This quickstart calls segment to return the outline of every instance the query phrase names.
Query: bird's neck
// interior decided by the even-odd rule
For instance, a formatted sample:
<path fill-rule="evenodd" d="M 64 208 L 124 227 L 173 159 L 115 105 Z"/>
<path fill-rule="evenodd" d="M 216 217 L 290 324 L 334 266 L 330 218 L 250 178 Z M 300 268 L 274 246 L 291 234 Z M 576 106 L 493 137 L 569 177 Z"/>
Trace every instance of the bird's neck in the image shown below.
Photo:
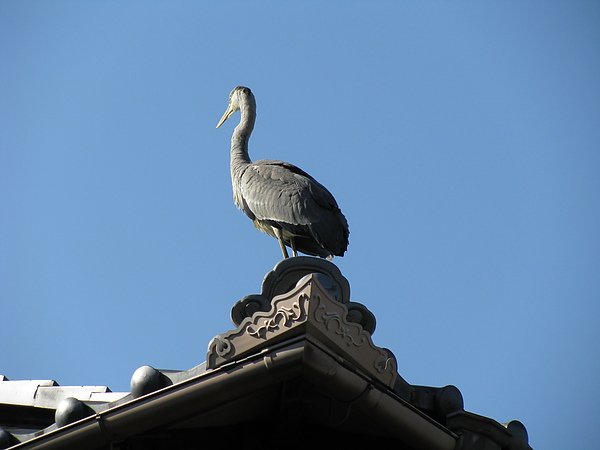
<path fill-rule="evenodd" d="M 248 142 L 253 129 L 256 117 L 256 113 L 255 106 L 250 103 L 252 102 L 243 102 L 240 106 L 241 120 L 234 130 L 231 141 L 231 159 L 232 171 L 234 168 L 239 168 L 252 162 L 251 161 L 248 152 Z"/>

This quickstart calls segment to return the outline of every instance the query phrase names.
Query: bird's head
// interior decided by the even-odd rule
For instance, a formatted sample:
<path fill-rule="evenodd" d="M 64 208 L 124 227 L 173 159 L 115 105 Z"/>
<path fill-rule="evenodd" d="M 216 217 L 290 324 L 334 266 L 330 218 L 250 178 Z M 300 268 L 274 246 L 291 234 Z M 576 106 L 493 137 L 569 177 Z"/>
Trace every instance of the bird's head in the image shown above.
<path fill-rule="evenodd" d="M 231 92 L 229 96 L 229 100 L 227 108 L 225 112 L 221 118 L 216 126 L 218 128 L 234 113 L 240 109 L 242 104 L 254 101 L 254 97 L 251 91 L 248 87 L 240 86 L 236 86 Z"/>

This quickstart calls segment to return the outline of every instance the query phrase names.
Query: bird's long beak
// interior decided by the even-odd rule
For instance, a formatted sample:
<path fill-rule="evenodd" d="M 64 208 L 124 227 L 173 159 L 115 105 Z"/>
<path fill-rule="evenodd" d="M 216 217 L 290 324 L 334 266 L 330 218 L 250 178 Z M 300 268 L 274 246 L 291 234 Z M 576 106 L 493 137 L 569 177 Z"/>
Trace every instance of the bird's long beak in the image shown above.
<path fill-rule="evenodd" d="M 234 109 L 233 109 L 230 104 L 216 126 L 216 128 L 218 128 L 234 113 Z"/>

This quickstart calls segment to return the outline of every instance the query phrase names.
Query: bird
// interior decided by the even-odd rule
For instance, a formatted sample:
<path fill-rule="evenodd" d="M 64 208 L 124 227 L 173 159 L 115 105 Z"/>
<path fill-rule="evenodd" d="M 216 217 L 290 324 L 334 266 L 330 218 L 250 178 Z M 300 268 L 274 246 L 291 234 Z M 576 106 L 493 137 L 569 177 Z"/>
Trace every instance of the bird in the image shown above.
<path fill-rule="evenodd" d="M 294 258 L 298 256 L 298 252 L 331 260 L 335 256 L 343 256 L 347 250 L 349 239 L 349 230 L 348 223 L 333 195 L 320 183 L 305 171 L 290 163 L 278 160 L 258 160 L 252 163 L 248 151 L 249 139 L 254 128 L 256 117 L 256 100 L 250 88 L 243 86 L 237 86 L 230 93 L 227 109 L 215 127 L 218 128 L 236 112 L 240 110 L 240 121 L 233 131 L 230 150 L 230 170 L 234 204 L 252 220 L 256 228 L 277 239 L 284 259 L 290 258 L 286 247 L 291 247 Z"/>

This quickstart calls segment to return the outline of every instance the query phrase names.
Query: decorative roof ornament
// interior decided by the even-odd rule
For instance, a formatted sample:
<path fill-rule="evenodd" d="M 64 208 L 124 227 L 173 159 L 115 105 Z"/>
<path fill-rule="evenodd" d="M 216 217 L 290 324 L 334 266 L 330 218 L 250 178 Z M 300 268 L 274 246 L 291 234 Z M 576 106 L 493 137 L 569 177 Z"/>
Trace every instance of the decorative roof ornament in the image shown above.
<path fill-rule="evenodd" d="M 375 329 L 375 317 L 363 304 L 349 301 L 350 290 L 348 281 L 334 264 L 326 260 L 308 257 L 297 257 L 283 260 L 264 278 L 261 294 L 248 296 L 236 303 L 232 311 L 232 319 L 237 328 L 216 336 L 209 345 L 207 357 L 207 368 L 213 369 L 229 362 L 238 360 L 263 348 L 294 337 L 305 337 L 321 346 L 327 346 L 330 352 L 341 356 L 354 363 L 390 388 L 394 386 L 397 374 L 397 366 L 395 356 L 388 350 L 374 345 L 371 336 Z"/>

